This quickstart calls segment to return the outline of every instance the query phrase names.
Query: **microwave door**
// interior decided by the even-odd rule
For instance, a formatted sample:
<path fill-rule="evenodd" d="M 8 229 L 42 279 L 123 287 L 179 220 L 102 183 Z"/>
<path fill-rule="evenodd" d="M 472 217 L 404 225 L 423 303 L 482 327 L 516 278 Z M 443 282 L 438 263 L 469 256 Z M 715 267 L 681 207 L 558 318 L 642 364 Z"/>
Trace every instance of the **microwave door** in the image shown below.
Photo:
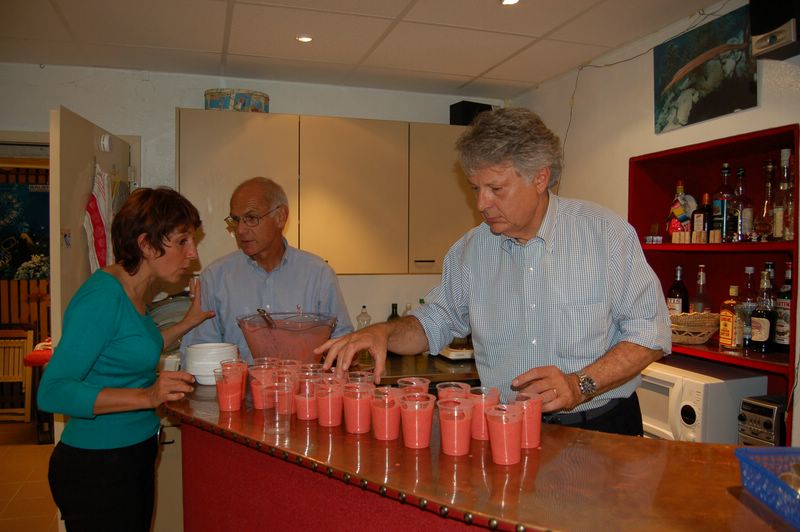
<path fill-rule="evenodd" d="M 668 440 L 675 440 L 679 433 L 679 420 L 675 421 L 679 396 L 680 380 L 673 377 L 669 380 L 658 377 L 649 367 L 642 372 L 642 380 L 637 392 L 641 406 L 643 426 L 646 437 Z"/>

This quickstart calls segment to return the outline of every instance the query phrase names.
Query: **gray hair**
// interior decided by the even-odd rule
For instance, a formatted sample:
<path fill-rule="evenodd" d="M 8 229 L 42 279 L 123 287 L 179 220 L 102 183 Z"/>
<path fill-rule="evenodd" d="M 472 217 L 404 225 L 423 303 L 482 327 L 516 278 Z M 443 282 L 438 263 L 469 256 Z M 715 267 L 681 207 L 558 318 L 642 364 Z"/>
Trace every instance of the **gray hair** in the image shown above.
<path fill-rule="evenodd" d="M 538 115 L 525 108 L 502 108 L 478 114 L 472 125 L 459 137 L 456 143 L 459 161 L 467 175 L 474 175 L 476 172 L 491 166 L 510 163 L 521 176 L 530 182 L 540 169 L 546 167 L 550 167 L 550 178 L 548 188 L 554 186 L 560 178 L 562 166 L 562 153 L 559 138 L 546 126 Z"/>
<path fill-rule="evenodd" d="M 284 189 L 277 183 L 271 179 L 264 177 L 254 177 L 246 180 L 237 186 L 232 195 L 234 195 L 242 188 L 248 185 L 257 185 L 266 200 L 270 210 L 274 209 L 282 205 L 288 206 L 288 200 Z"/>

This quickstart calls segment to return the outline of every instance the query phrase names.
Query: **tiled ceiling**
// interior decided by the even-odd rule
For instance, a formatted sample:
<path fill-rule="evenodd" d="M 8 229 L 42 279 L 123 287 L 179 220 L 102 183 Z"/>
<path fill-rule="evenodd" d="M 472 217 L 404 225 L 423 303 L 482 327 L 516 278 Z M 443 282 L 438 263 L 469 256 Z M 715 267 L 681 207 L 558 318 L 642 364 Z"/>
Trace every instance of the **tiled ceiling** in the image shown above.
<path fill-rule="evenodd" d="M 515 6 L 501 6 L 498 0 L 14 0 L 0 0 L 0 62 L 87 66 L 370 87 L 493 98 L 510 98 L 612 50 L 683 19 L 687 20 L 708 4 L 710 0 L 522 0 Z M 307 45 L 295 40 L 295 35 L 308 32 L 315 39 Z"/>

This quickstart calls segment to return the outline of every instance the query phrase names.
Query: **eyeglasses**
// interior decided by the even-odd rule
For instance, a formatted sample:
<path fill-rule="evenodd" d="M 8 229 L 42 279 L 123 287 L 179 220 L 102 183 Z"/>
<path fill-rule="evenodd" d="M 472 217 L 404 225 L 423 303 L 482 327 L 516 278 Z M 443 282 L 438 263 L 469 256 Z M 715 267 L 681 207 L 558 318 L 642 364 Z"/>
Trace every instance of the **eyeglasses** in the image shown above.
<path fill-rule="evenodd" d="M 262 215 L 250 214 L 246 214 L 240 217 L 231 215 L 223 219 L 229 228 L 233 229 L 237 228 L 240 222 L 244 222 L 245 225 L 249 227 L 254 227 L 260 224 L 261 219 L 269 215 L 281 207 L 279 205 Z"/>

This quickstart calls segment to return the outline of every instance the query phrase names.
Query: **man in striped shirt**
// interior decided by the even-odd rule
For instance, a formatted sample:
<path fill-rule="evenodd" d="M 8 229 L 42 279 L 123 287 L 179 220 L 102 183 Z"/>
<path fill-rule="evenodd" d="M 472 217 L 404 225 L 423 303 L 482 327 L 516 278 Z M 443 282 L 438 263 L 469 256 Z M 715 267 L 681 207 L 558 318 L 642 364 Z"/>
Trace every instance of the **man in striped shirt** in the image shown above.
<path fill-rule="evenodd" d="M 534 113 L 525 109 L 499 109 L 481 114 L 457 142 L 460 161 L 469 179 L 484 221 L 454 244 L 445 258 L 441 282 L 426 298 L 427 303 L 400 320 L 378 324 L 324 344 L 318 351 L 327 351 L 326 365 L 337 359 L 340 372 L 347 368 L 357 352 L 367 348 L 375 360 L 376 382 L 383 369 L 387 350 L 408 355 L 428 349 L 435 354 L 455 338 L 471 334 L 481 384 L 498 388 L 504 400 L 511 400 L 516 390 L 540 394 L 545 421 L 613 433 L 643 435 L 641 415 L 635 391 L 640 381 L 640 370 L 671 351 L 671 327 L 660 283 L 644 257 L 634 229 L 623 219 L 597 204 L 561 198 L 550 191 L 561 175 L 561 142 Z"/>

